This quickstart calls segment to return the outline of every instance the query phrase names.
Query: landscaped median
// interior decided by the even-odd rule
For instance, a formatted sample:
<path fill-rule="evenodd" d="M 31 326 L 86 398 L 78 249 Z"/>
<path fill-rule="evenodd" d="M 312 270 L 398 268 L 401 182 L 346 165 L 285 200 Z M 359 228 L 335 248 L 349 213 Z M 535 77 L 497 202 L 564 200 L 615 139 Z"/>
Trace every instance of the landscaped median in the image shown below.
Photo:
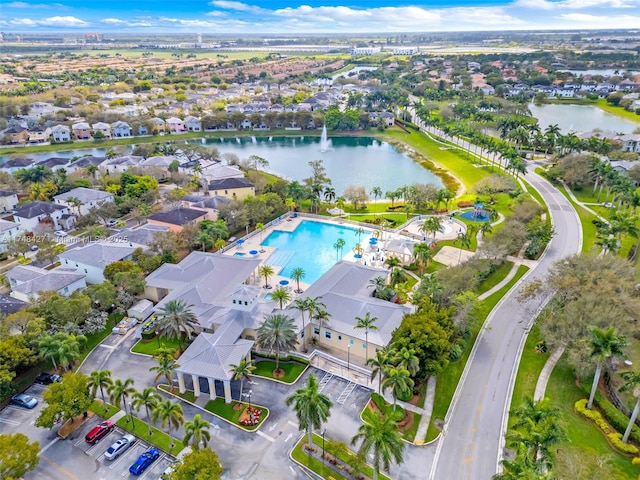
<path fill-rule="evenodd" d="M 214 400 L 209 400 L 203 409 L 208 412 L 225 421 L 232 425 L 249 432 L 253 432 L 259 429 L 260 427 L 268 417 L 270 413 L 268 408 L 253 403 L 250 405 L 245 402 L 239 402 L 234 400 L 227 404 L 223 398 L 219 397 Z M 193 391 L 187 390 L 183 393 L 173 390 L 168 385 L 165 384 L 157 386 L 159 390 L 174 396 L 201 409 L 203 408 L 195 404 L 196 399 Z"/>
<path fill-rule="evenodd" d="M 307 442 L 308 438 L 306 434 L 296 443 L 289 456 L 298 464 L 327 480 L 367 480 L 373 478 L 373 467 L 364 462 L 363 458 L 351 451 L 345 444 L 332 441 L 325 437 L 324 442 L 324 458 L 323 454 L 323 438 L 313 433 L 313 445 L 309 446 Z M 382 480 L 391 480 L 388 476 L 380 472 L 378 478 Z"/>
<path fill-rule="evenodd" d="M 398 405 L 389 404 L 382 396 L 376 393 L 372 393 L 369 401 L 362 411 L 360 416 L 362 421 L 371 424 L 376 422 L 375 416 L 378 415 L 384 418 L 393 418 L 400 434 L 405 441 L 413 444 L 421 416 L 421 415 L 405 409 Z"/>
<path fill-rule="evenodd" d="M 276 368 L 276 362 L 267 356 L 263 355 L 253 355 L 253 359 L 255 363 L 255 370 L 250 374 L 252 375 L 287 384 L 292 384 L 296 382 L 308 367 L 309 363 L 307 360 L 295 357 L 284 357 L 280 359 L 279 365 L 279 369 L 284 371 L 284 375 L 276 378 L 273 373 Z"/>
<path fill-rule="evenodd" d="M 151 356 L 154 356 L 159 348 L 167 348 L 178 351 L 179 345 L 177 339 L 163 336 L 161 337 L 156 337 L 152 339 L 142 339 L 135 343 L 129 351 L 136 354 Z M 184 340 L 182 345 L 185 345 Z"/>

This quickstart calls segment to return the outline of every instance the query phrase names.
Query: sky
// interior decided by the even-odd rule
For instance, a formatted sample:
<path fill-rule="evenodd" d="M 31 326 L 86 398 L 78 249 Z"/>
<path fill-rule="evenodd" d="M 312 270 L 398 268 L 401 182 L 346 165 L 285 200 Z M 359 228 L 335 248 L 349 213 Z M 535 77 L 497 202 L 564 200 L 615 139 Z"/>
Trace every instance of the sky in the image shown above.
<path fill-rule="evenodd" d="M 415 0 L 250 0 L 246 3 L 232 0 L 98 0 L 22 1 L 0 0 L 0 31 L 30 33 L 64 32 L 127 33 L 202 33 L 206 43 L 206 34 L 247 34 L 366 33 L 563 29 L 621 29 L 640 28 L 640 0 L 432 0 L 427 2 Z"/>

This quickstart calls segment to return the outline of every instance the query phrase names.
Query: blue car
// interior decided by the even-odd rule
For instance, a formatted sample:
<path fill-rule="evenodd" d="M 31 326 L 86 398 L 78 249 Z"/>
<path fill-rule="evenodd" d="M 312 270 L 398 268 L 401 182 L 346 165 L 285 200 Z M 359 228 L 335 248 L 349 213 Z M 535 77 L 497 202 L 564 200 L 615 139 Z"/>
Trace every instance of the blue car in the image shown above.
<path fill-rule="evenodd" d="M 153 462 L 159 458 L 160 454 L 159 449 L 152 447 L 138 457 L 138 459 L 130 466 L 129 471 L 131 474 L 138 475 L 142 474 Z"/>

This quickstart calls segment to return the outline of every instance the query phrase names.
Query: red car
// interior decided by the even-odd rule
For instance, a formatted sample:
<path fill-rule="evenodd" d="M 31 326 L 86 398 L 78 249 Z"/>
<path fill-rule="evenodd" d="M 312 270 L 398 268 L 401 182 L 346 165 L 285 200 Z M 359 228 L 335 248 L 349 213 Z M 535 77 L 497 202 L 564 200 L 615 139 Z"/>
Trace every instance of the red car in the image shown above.
<path fill-rule="evenodd" d="M 90 444 L 94 444 L 114 430 L 115 426 L 112 421 L 104 421 L 93 428 L 85 437 L 86 442 Z"/>

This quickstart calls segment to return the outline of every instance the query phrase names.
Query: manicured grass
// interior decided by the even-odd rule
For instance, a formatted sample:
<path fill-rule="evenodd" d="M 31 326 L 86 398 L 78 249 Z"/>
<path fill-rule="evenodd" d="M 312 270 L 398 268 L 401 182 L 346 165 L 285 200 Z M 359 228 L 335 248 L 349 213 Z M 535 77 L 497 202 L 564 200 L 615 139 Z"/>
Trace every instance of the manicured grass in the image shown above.
<path fill-rule="evenodd" d="M 436 438 L 440 431 L 435 427 L 434 423 L 436 419 L 444 419 L 449 408 L 450 404 L 471 351 L 472 347 L 476 340 L 479 333 L 479 328 L 473 332 L 470 340 L 463 354 L 457 362 L 450 363 L 437 377 L 434 405 L 430 422 L 425 441 L 428 442 Z M 500 300 L 518 281 L 529 269 L 527 266 L 521 265 L 512 280 L 502 288 L 481 302 L 482 308 L 482 322 L 478 322 L 483 324 L 490 313 Z"/>
<path fill-rule="evenodd" d="M 116 425 L 133 434 L 145 441 L 174 456 L 178 454 L 184 447 L 180 440 L 173 436 L 174 447 L 171 447 L 171 440 L 168 434 L 154 427 L 151 430 L 153 434 L 149 435 L 149 428 L 147 424 L 141 420 L 134 418 L 133 421 L 126 422 L 127 418 L 126 415 L 116 422 Z"/>
<path fill-rule="evenodd" d="M 397 404 L 394 410 L 394 405 L 389 403 L 382 397 L 376 393 L 372 393 L 371 399 L 381 411 L 385 417 L 393 418 L 397 422 L 403 419 L 405 415 L 405 410 Z M 413 443 L 421 417 L 422 416 L 413 412 L 407 412 L 413 416 L 413 423 L 407 430 L 398 430 L 404 440 Z M 368 423 L 373 423 L 375 420 L 375 413 L 366 406 L 361 415 L 363 420 Z"/>
<path fill-rule="evenodd" d="M 427 274 L 433 273 L 443 268 L 447 268 L 447 265 L 441 263 L 436 261 L 431 261 L 428 267 L 425 269 L 425 273 L 429 273 Z"/>
<path fill-rule="evenodd" d="M 634 112 L 626 111 L 623 107 L 611 105 L 604 99 L 599 99 L 594 102 L 596 106 L 608 112 L 617 116 L 625 118 L 639 123 L 640 127 L 640 116 Z"/>
<path fill-rule="evenodd" d="M 495 271 L 483 282 L 479 285 L 478 289 L 477 294 L 482 294 L 494 287 L 502 281 L 509 273 L 514 265 L 513 262 L 506 261 Z"/>
<path fill-rule="evenodd" d="M 186 390 L 185 393 L 181 393 L 176 389 L 172 390 L 169 386 L 165 384 L 160 384 L 157 388 L 163 391 L 174 395 L 182 399 L 191 403 L 195 403 L 196 399 L 194 391 L 190 390 Z"/>
<path fill-rule="evenodd" d="M 88 409 L 101 417 L 105 419 L 109 419 L 118 412 L 120 411 L 120 409 L 108 403 L 106 412 L 104 406 L 101 401 L 95 400 Z"/>
<path fill-rule="evenodd" d="M 179 349 L 179 345 L 177 339 L 165 337 L 157 337 L 152 340 L 140 340 L 131 348 L 131 352 L 146 355 L 153 356 L 158 348 L 170 348 L 177 351 Z M 185 342 L 184 338 L 182 344 L 185 349 Z"/>
<path fill-rule="evenodd" d="M 234 400 L 230 403 L 226 405 L 224 398 L 216 398 L 215 400 L 211 400 L 206 404 L 205 409 L 215 415 L 226 420 L 239 427 L 250 431 L 257 430 L 268 416 L 268 409 L 266 408 L 252 403 L 251 408 L 257 408 L 261 410 L 260 422 L 256 425 L 250 426 L 240 425 L 238 421 L 241 414 L 244 410 L 244 408 L 239 408 L 238 410 L 234 410 L 234 406 L 239 404 L 240 402 Z M 248 406 L 248 404 L 244 402 L 241 403 L 243 407 Z"/>
<path fill-rule="evenodd" d="M 281 378 L 276 379 L 273 375 L 276 365 L 275 361 L 267 360 L 260 360 L 255 365 L 256 368 L 252 374 L 253 375 L 271 379 L 275 379 L 285 383 L 291 384 L 296 382 L 297 380 L 307 367 L 306 364 L 295 362 L 280 362 L 280 368 L 285 371 L 285 375 Z"/>
<path fill-rule="evenodd" d="M 586 253 L 591 251 L 595 245 L 596 235 L 596 228 L 592 221 L 597 219 L 597 217 L 583 208 L 582 206 L 574 202 L 567 193 L 565 188 L 561 185 L 555 185 L 559 190 L 575 208 L 580 220 L 582 227 L 583 241 L 581 253 Z"/>
<path fill-rule="evenodd" d="M 534 326 L 528 336 L 524 346 L 513 391 L 510 410 L 519 407 L 523 402 L 524 398 L 533 398 L 536 384 L 540 373 L 543 367 L 550 355 L 549 353 L 537 353 L 535 350 L 536 345 L 542 340 L 538 327 Z"/>
<path fill-rule="evenodd" d="M 603 433 L 599 430 L 593 422 L 579 415 L 573 408 L 576 401 L 586 397 L 585 392 L 575 383 L 575 373 L 563 357 L 555 368 L 550 378 L 547 390 L 547 396 L 550 400 L 552 405 L 560 409 L 563 425 L 566 431 L 567 440 L 554 448 L 556 452 L 556 467 L 553 472 L 555 477 L 566 479 L 636 479 L 640 473 L 640 467 L 632 465 L 631 459 L 615 451 L 609 444 Z"/>
<path fill-rule="evenodd" d="M 111 313 L 108 318 L 104 331 L 89 335 L 87 335 L 87 341 L 83 349 L 80 353 L 80 356 L 76 365 L 80 365 L 93 349 L 112 333 L 113 328 L 124 316 L 123 314 L 115 313 Z"/>

